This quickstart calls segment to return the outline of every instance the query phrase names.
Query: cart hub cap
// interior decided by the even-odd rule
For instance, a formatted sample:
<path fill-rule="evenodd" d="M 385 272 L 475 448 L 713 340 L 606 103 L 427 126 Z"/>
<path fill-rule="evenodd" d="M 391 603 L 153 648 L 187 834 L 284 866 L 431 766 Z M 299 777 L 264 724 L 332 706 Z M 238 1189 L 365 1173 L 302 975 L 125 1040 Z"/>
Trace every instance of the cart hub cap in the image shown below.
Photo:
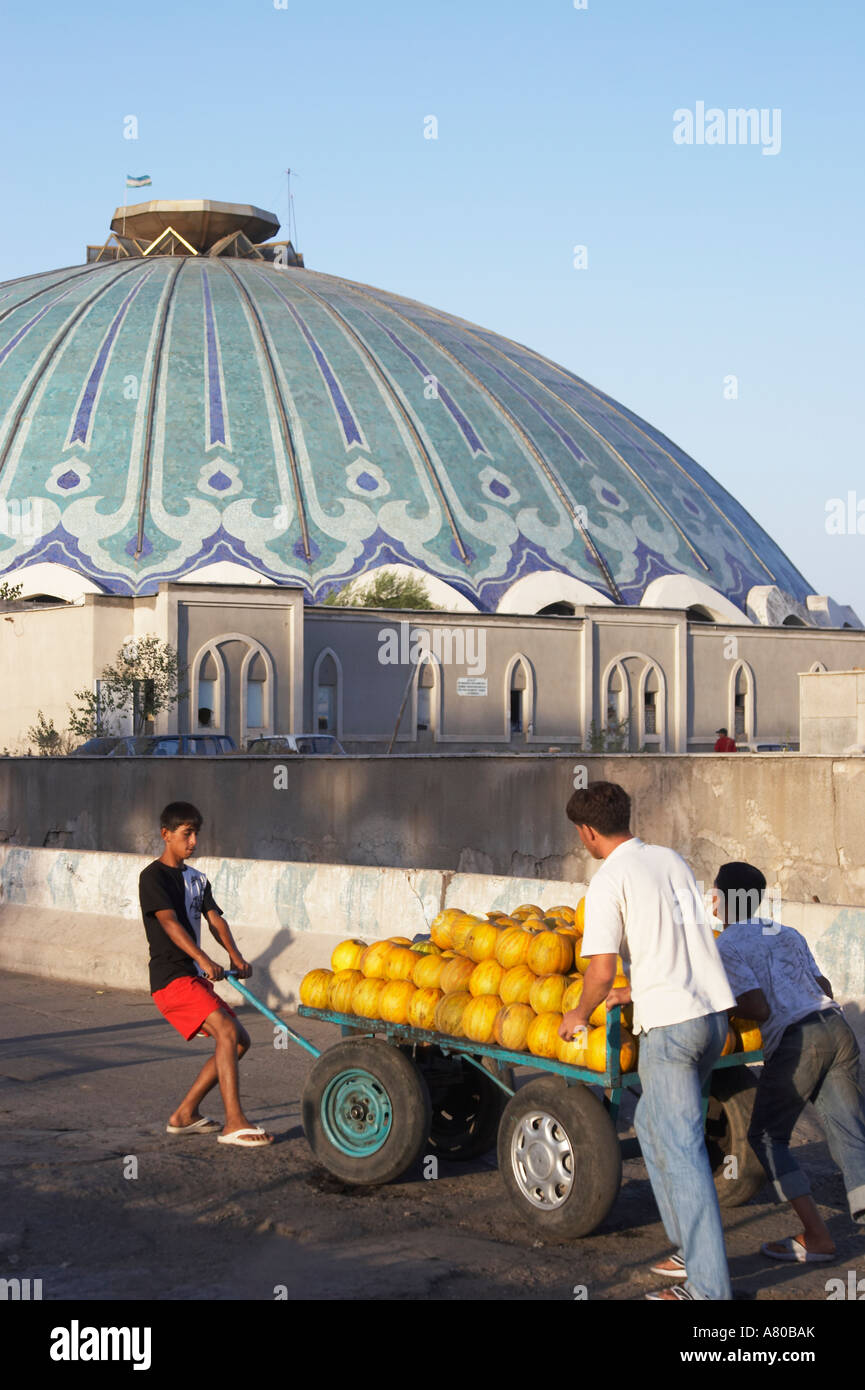
<path fill-rule="evenodd" d="M 567 1134 L 553 1115 L 538 1111 L 524 1116 L 516 1128 L 511 1145 L 511 1159 L 513 1171 L 522 1193 L 533 1206 L 547 1211 L 561 1206 L 570 1194 L 574 1179 L 574 1156 Z"/>
<path fill-rule="evenodd" d="M 321 1098 L 321 1115 L 322 1125 L 329 1141 L 341 1152 L 352 1157 L 366 1157 L 376 1152 L 384 1145 L 391 1131 L 393 1109 L 390 1097 L 380 1080 L 371 1073 L 361 1069 L 352 1068 L 338 1073 L 328 1084 Z"/>

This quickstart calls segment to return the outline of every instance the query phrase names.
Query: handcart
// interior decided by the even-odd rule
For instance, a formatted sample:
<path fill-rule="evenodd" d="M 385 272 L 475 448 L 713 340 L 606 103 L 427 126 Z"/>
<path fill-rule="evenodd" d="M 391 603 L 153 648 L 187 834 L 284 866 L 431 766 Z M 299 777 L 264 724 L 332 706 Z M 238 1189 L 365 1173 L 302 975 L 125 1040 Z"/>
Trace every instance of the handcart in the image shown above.
<path fill-rule="evenodd" d="M 397 1179 L 423 1156 L 466 1161 L 497 1147 L 499 1170 L 510 1198 L 525 1221 L 548 1240 L 565 1240 L 591 1234 L 608 1216 L 621 1186 L 622 1155 L 616 1122 L 623 1092 L 640 1084 L 638 1071 L 620 1072 L 621 1008 L 608 1011 L 604 1072 L 395 1023 L 300 1006 L 298 1015 L 339 1025 L 343 1038 L 322 1052 L 265 1005 L 230 971 L 225 978 L 256 1008 L 315 1058 L 302 1097 L 302 1127 L 316 1159 L 334 1175 L 349 1184 L 378 1185 Z M 703 1091 L 707 1149 L 720 1205 L 733 1208 L 750 1200 L 766 1179 L 748 1143 L 747 1132 L 757 1083 L 747 1065 L 764 1060 L 760 1050 L 719 1057 Z M 516 1087 L 515 1067 L 546 1073 Z"/>

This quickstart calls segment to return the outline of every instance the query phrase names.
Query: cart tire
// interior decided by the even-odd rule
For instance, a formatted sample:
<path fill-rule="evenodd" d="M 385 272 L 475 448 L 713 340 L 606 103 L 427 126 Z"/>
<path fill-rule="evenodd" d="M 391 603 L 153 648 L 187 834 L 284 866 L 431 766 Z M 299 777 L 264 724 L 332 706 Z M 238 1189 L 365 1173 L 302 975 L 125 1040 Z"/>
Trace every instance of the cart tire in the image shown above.
<path fill-rule="evenodd" d="M 510 1098 L 486 1072 L 498 1070 L 490 1057 L 481 1058 L 485 1073 L 457 1053 L 446 1058 L 438 1047 L 425 1049 L 426 1055 L 418 1064 L 430 1090 L 432 1113 L 429 1141 L 429 1150 L 445 1161 L 464 1161 L 479 1157 L 495 1147 L 501 1117 Z M 513 1071 L 508 1066 L 497 1073 L 510 1089 L 514 1089 Z"/>
<path fill-rule="evenodd" d="M 758 1192 L 767 1180 L 764 1170 L 748 1141 L 748 1133 L 757 1085 L 748 1068 L 744 1065 L 716 1070 L 713 1076 L 706 1121 L 706 1142 L 719 1205 L 728 1208 L 743 1205 Z M 725 1177 L 726 1159 L 731 1156 L 737 1159 L 737 1176 Z"/>
<path fill-rule="evenodd" d="M 547 1077 L 526 1083 L 507 1104 L 499 1127 L 498 1164 L 507 1192 L 523 1219 L 547 1240 L 567 1240 L 591 1234 L 605 1219 L 615 1202 L 621 1183 L 622 1161 L 615 1127 L 603 1105 L 584 1084 L 568 1086 L 563 1078 Z"/>
<path fill-rule="evenodd" d="M 380 1040 L 359 1037 L 336 1043 L 317 1059 L 307 1079 L 302 1098 L 302 1124 L 313 1154 L 326 1169 L 345 1182 L 361 1185 L 384 1184 L 402 1175 L 420 1156 L 429 1135 L 431 1112 L 429 1091 L 416 1065 L 396 1047 Z"/>

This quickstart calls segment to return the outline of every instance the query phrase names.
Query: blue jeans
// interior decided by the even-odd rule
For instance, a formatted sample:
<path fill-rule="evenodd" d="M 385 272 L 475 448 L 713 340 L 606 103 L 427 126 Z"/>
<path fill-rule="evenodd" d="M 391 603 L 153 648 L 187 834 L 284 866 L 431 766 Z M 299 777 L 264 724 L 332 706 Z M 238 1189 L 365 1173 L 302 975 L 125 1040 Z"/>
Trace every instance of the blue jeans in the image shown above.
<path fill-rule="evenodd" d="M 642 1093 L 636 1109 L 634 1123 L 659 1211 L 669 1240 L 683 1255 L 688 1276 L 684 1286 L 694 1299 L 729 1301 L 732 1297 L 720 1212 L 706 1147 L 702 1106 L 702 1086 L 722 1051 L 729 1026 L 725 1011 L 668 1026 L 653 1028 L 640 1037 L 639 1068 Z"/>
<path fill-rule="evenodd" d="M 780 1198 L 788 1200 L 810 1193 L 809 1181 L 788 1149 L 792 1131 L 807 1101 L 812 1101 L 823 1125 L 830 1154 L 843 1175 L 851 1216 L 865 1225 L 865 1100 L 859 1080 L 859 1046 L 840 1010 L 830 1009 L 813 1013 L 786 1029 L 776 1050 L 764 1066 L 755 1101 L 748 1138 Z"/>

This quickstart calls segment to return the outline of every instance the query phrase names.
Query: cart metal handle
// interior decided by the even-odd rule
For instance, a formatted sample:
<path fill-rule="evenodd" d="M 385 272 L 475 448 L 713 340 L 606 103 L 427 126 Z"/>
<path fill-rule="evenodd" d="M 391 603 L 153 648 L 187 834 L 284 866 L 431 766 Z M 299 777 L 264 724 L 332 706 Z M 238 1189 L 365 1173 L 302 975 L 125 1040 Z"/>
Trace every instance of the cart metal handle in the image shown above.
<path fill-rule="evenodd" d="M 317 1059 L 321 1054 L 320 1050 L 301 1035 L 292 1030 L 278 1015 L 266 1006 L 238 979 L 235 971 L 226 971 L 224 977 L 240 993 L 260 1012 L 288 1035 L 294 1041 Z"/>

